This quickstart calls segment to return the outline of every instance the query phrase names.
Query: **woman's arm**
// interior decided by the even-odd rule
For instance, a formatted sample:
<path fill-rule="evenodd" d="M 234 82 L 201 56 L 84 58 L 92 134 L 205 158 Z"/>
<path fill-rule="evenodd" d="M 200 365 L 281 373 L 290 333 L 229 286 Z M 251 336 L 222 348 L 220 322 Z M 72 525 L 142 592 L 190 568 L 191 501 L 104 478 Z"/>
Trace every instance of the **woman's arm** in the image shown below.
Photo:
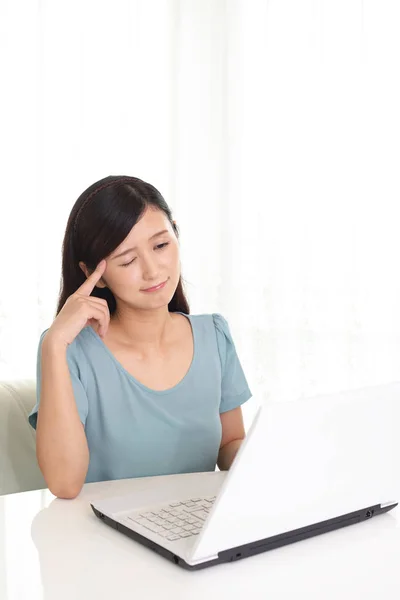
<path fill-rule="evenodd" d="M 43 340 L 41 359 L 41 383 L 40 406 L 37 419 L 36 452 L 38 463 L 50 491 L 55 495 L 61 498 L 73 498 L 78 495 L 85 481 L 89 463 L 89 451 L 84 428 L 80 420 L 74 396 L 67 360 L 67 347 L 53 340 L 48 333 Z"/>
<path fill-rule="evenodd" d="M 240 406 L 236 408 L 220 414 L 222 429 L 222 436 L 217 463 L 220 470 L 229 470 L 236 455 L 245 436 L 245 432 L 241 407 Z"/>

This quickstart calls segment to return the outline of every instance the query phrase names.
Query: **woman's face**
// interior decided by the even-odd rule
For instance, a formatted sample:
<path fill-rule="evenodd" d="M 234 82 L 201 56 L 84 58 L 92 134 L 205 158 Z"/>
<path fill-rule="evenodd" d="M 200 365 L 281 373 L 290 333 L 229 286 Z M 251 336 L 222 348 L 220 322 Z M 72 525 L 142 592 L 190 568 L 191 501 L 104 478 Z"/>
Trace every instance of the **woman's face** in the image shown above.
<path fill-rule="evenodd" d="M 149 207 L 124 240 L 106 259 L 107 265 L 102 279 L 112 292 L 116 299 L 133 307 L 142 309 L 155 308 L 168 305 L 174 294 L 178 284 L 181 271 L 178 240 L 168 219 L 163 211 Z M 165 282 L 163 288 L 153 291 L 144 291 Z"/>

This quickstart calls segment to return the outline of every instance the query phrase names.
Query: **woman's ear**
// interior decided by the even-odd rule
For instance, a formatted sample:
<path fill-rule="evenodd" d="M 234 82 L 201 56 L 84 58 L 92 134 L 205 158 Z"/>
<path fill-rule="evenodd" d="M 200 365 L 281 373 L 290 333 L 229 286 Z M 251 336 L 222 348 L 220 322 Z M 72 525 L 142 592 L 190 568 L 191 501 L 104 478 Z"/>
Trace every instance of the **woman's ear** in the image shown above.
<path fill-rule="evenodd" d="M 82 261 L 78 262 L 79 266 L 87 278 L 89 275 L 89 273 L 87 268 L 84 262 Z"/>
<path fill-rule="evenodd" d="M 79 266 L 82 270 L 87 278 L 91 273 L 83 261 L 78 262 Z M 102 277 L 98 282 L 97 282 L 95 287 L 102 288 L 106 288 L 107 286 Z"/>

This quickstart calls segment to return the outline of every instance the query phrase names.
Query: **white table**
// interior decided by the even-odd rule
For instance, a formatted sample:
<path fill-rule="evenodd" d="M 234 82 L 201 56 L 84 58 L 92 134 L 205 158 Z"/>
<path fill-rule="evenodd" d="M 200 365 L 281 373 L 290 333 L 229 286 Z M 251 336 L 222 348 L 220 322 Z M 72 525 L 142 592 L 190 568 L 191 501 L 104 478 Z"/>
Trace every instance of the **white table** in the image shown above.
<path fill-rule="evenodd" d="M 0 600 L 89 600 L 106 600 L 169 598 L 176 600 L 229 600 L 233 598 L 259 599 L 356 600 L 400 600 L 400 508 L 367 521 L 232 563 L 224 564 L 193 572 L 186 571 L 99 521 L 92 512 L 89 502 L 97 498 L 133 491 L 136 479 L 85 485 L 80 495 L 74 500 L 58 500 L 47 490 L 0 496 Z"/>

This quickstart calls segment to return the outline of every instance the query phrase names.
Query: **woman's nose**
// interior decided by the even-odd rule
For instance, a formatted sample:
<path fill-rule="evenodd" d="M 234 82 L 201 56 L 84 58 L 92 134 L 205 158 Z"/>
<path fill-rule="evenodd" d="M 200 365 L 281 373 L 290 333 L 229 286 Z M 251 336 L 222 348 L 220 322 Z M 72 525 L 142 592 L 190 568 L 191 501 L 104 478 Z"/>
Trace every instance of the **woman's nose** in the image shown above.
<path fill-rule="evenodd" d="M 158 273 L 158 264 L 156 258 L 148 255 L 143 257 L 143 264 L 142 268 L 143 270 L 143 278 L 146 279 L 154 279 L 157 277 Z"/>

